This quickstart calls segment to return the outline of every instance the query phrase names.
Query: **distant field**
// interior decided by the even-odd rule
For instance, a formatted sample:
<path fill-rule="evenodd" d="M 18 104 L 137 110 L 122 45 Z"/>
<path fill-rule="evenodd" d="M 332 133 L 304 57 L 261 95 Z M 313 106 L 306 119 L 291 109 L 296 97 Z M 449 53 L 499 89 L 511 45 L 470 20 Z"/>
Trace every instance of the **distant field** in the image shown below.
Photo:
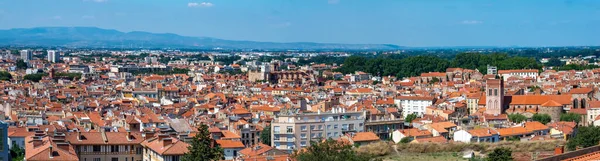
<path fill-rule="evenodd" d="M 467 160 L 462 158 L 462 154 L 460 153 L 402 153 L 396 154 L 392 153 L 392 154 L 386 156 L 380 157 L 385 161 L 462 161 Z"/>

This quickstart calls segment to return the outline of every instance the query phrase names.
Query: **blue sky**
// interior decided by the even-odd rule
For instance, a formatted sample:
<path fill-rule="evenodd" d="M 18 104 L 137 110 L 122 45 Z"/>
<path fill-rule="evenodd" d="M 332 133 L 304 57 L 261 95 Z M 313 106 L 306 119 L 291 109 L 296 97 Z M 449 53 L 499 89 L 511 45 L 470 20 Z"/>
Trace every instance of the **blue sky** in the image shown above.
<path fill-rule="evenodd" d="M 0 0 L 0 29 L 52 26 L 92 26 L 123 31 L 143 31 L 163 33 L 173 33 L 189 36 L 205 36 L 225 39 L 282 42 L 372 43 L 383 43 L 417 47 L 436 46 L 558 46 L 581 45 L 600 45 L 600 0 Z"/>

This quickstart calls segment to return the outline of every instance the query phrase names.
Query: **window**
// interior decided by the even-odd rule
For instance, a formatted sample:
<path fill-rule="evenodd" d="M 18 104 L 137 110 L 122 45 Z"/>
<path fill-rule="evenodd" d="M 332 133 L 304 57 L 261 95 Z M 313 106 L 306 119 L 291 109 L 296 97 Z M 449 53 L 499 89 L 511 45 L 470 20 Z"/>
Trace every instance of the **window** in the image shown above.
<path fill-rule="evenodd" d="M 101 161 L 101 158 L 94 158 L 93 161 Z"/>
<path fill-rule="evenodd" d="M 100 152 L 101 150 L 101 146 L 93 146 L 93 152 Z M 95 161 L 96 158 L 94 158 L 94 161 Z M 100 159 L 99 157 L 98 159 Z"/>
<path fill-rule="evenodd" d="M 323 130 L 323 126 L 322 125 L 318 125 L 319 130 Z"/>
<path fill-rule="evenodd" d="M 334 124 L 334 129 L 337 129 L 338 127 L 338 125 L 336 124 Z"/>
<path fill-rule="evenodd" d="M 306 147 L 306 141 L 301 141 L 301 143 L 300 143 L 302 147 Z"/>
<path fill-rule="evenodd" d="M 331 132 L 328 132 L 327 135 L 327 137 L 332 137 Z"/>
<path fill-rule="evenodd" d="M 494 89 L 494 96 L 498 96 L 498 89 Z"/>
<path fill-rule="evenodd" d="M 301 131 L 306 131 L 307 129 L 308 128 L 304 125 L 302 126 L 301 127 Z"/>
<path fill-rule="evenodd" d="M 327 125 L 327 129 L 331 129 L 331 125 Z"/>
<path fill-rule="evenodd" d="M 306 139 L 307 135 L 306 133 L 302 133 L 301 136 L 302 139 Z"/>
<path fill-rule="evenodd" d="M 280 131 L 280 127 L 278 126 L 274 126 L 273 131 L 274 134 L 278 134 Z"/>
<path fill-rule="evenodd" d="M 310 129 L 312 130 L 316 130 L 316 126 L 314 125 L 310 125 Z"/>
<path fill-rule="evenodd" d="M 338 136 L 338 132 L 334 132 L 334 137 L 337 137 Z"/>
<path fill-rule="evenodd" d="M 488 94 L 486 95 L 491 96 L 492 96 L 492 89 L 488 89 Z"/>

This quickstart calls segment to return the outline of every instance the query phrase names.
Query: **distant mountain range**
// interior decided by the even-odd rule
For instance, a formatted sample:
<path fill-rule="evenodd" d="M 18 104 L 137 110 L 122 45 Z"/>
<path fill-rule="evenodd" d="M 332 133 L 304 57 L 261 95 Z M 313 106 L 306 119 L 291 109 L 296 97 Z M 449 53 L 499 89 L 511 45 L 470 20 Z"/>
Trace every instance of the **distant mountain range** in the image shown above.
<path fill-rule="evenodd" d="M 249 49 L 272 50 L 371 50 L 375 49 L 382 50 L 392 50 L 405 48 L 400 46 L 387 44 L 346 44 L 324 43 L 297 42 L 291 43 L 264 42 L 227 40 L 205 37 L 191 37 L 168 33 L 153 33 L 136 31 L 130 32 L 122 32 L 115 30 L 92 27 L 39 27 L 35 28 L 20 28 L 16 29 L 0 30 L 0 46 L 46 46 L 75 47 L 80 48 L 84 47 L 95 48 L 161 48 L 184 49 Z"/>

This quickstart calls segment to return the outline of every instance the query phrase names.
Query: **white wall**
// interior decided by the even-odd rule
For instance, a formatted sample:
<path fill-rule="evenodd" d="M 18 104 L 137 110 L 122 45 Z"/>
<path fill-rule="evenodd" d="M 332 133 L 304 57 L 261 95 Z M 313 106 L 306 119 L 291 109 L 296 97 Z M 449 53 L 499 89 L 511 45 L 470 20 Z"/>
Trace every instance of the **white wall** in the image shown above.
<path fill-rule="evenodd" d="M 460 142 L 469 143 L 471 141 L 472 135 L 466 131 L 464 130 L 461 130 L 454 132 L 453 139 L 455 142 Z"/>

